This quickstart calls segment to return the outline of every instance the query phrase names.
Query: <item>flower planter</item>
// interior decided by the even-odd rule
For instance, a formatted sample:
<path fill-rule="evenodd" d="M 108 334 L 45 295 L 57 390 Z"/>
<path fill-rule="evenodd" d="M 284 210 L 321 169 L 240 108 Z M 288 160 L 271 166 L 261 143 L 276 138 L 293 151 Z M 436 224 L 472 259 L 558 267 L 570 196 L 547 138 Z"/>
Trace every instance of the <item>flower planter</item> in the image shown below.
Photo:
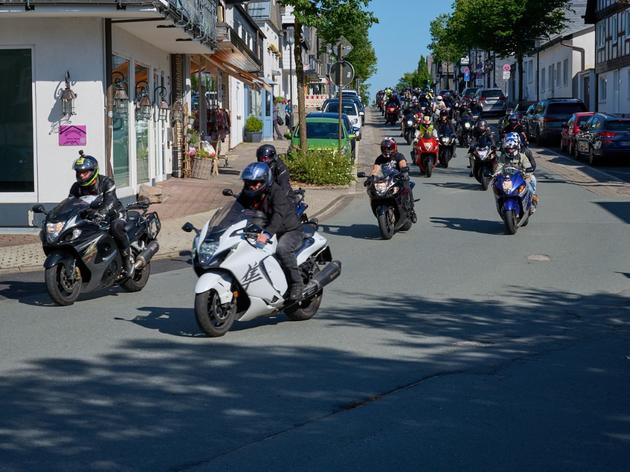
<path fill-rule="evenodd" d="M 247 142 L 257 143 L 262 141 L 262 131 L 260 132 L 249 132 L 245 131 L 244 134 L 244 141 Z"/>
<path fill-rule="evenodd" d="M 192 157 L 192 178 L 201 179 L 211 179 L 212 166 L 213 160 L 209 158 L 204 158 Z"/>

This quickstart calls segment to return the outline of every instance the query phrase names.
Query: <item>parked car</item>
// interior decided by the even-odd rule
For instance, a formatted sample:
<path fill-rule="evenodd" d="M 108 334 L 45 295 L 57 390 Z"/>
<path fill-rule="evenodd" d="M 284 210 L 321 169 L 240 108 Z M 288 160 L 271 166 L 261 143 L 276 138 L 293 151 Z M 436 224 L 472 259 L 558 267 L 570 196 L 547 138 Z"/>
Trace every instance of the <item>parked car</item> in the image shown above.
<path fill-rule="evenodd" d="M 359 128 L 353 127 L 349 117 L 345 114 L 342 114 L 343 125 L 349 138 L 351 142 L 351 150 L 353 159 L 356 159 L 356 141 L 360 140 Z M 338 113 L 318 112 L 311 112 L 306 115 L 306 118 L 332 118 L 338 121 Z"/>
<path fill-rule="evenodd" d="M 521 121 L 525 132 L 529 140 L 531 136 L 530 131 L 530 125 L 533 118 L 537 103 L 532 103 L 526 110 L 524 114 Z"/>
<path fill-rule="evenodd" d="M 360 101 L 361 101 L 361 97 L 357 91 L 355 90 L 343 90 L 342 93 L 344 99 L 346 99 L 346 97 L 351 98 L 356 98 Z"/>
<path fill-rule="evenodd" d="M 478 104 L 480 114 L 499 114 L 505 114 L 507 107 L 507 100 L 501 89 L 497 88 L 481 88 L 477 90 L 474 99 Z"/>
<path fill-rule="evenodd" d="M 560 137 L 563 123 L 566 123 L 573 113 L 583 112 L 587 112 L 587 107 L 581 100 L 572 98 L 550 98 L 539 101 L 534 111 L 534 115 L 529 122 L 529 138 L 542 145 L 553 140 L 558 143 Z"/>
<path fill-rule="evenodd" d="M 361 124 L 362 126 L 365 122 L 365 107 L 361 101 L 358 95 L 346 94 L 346 90 L 343 93 L 343 99 L 344 101 L 349 100 L 355 103 L 359 111 L 359 114 L 361 118 Z"/>
<path fill-rule="evenodd" d="M 561 151 L 567 151 L 571 156 L 575 156 L 575 140 L 580 131 L 580 127 L 585 125 L 585 124 L 594 114 L 594 112 L 582 112 L 578 113 L 574 113 L 569 119 L 566 124 L 563 124 L 561 134 L 560 147 Z"/>
<path fill-rule="evenodd" d="M 352 101 L 346 101 L 344 100 L 342 104 L 343 109 L 342 113 L 348 115 L 352 124 L 360 129 L 362 125 L 362 121 L 358 106 Z M 331 99 L 327 100 L 322 110 L 324 112 L 339 113 L 339 99 Z"/>
<path fill-rule="evenodd" d="M 479 87 L 469 87 L 464 89 L 461 95 L 461 97 L 464 102 L 469 102 L 474 98 L 476 93 L 479 89 Z"/>
<path fill-rule="evenodd" d="M 334 118 L 318 116 L 305 118 L 306 123 L 307 141 L 309 149 L 321 149 L 338 150 L 338 120 L 336 112 Z M 351 138 L 345 126 L 342 126 L 342 153 L 352 157 L 352 145 Z M 299 147 L 299 126 L 294 127 L 289 150 Z"/>
<path fill-rule="evenodd" d="M 576 137 L 576 154 L 577 158 L 586 158 L 590 165 L 594 165 L 601 160 L 608 158 L 614 158 L 619 157 L 630 158 L 630 118 L 624 118 L 614 115 L 602 113 L 596 113 L 582 126 L 580 131 Z"/>

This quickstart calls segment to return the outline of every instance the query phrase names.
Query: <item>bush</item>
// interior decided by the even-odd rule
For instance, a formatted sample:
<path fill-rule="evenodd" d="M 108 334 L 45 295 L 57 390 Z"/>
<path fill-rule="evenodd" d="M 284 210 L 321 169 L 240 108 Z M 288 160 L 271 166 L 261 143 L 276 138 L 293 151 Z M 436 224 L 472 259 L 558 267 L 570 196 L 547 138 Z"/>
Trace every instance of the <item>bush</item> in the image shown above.
<path fill-rule="evenodd" d="M 309 150 L 305 153 L 296 150 L 291 152 L 287 155 L 286 164 L 289 170 L 291 176 L 291 180 L 304 183 L 318 185 L 348 185 L 354 180 L 352 173 L 353 166 L 349 155 L 345 154 L 341 154 L 335 150 Z"/>
<path fill-rule="evenodd" d="M 257 117 L 253 115 L 250 115 L 247 119 L 245 125 L 245 131 L 251 133 L 258 133 L 262 131 L 263 127 L 263 122 Z"/>

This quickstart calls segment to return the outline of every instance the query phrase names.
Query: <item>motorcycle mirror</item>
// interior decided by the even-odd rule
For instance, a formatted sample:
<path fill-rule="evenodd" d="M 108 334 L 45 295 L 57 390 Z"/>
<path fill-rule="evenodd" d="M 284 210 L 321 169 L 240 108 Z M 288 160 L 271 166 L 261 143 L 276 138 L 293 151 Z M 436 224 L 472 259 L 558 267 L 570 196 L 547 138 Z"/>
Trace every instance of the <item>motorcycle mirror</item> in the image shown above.
<path fill-rule="evenodd" d="M 233 197 L 234 195 L 234 191 L 233 193 L 232 189 L 223 189 L 222 193 L 224 196 Z"/>
<path fill-rule="evenodd" d="M 182 230 L 188 233 L 189 233 L 195 230 L 195 228 L 193 224 L 189 222 L 187 222 L 182 226 Z"/>
<path fill-rule="evenodd" d="M 366 177 L 366 173 L 364 172 L 358 172 L 357 175 L 358 178 L 364 178 Z"/>
<path fill-rule="evenodd" d="M 47 213 L 43 205 L 39 204 L 35 204 L 31 209 L 32 212 L 34 213 L 38 213 L 47 214 Z"/>

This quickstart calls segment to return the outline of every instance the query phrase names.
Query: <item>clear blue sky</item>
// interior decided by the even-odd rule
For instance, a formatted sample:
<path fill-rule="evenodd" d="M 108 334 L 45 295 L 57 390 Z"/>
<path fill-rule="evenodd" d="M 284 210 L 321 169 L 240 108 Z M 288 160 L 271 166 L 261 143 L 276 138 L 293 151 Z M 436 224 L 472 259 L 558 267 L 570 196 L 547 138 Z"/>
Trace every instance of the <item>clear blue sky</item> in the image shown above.
<path fill-rule="evenodd" d="M 378 24 L 372 26 L 370 30 L 370 38 L 375 49 L 378 61 L 376 74 L 369 79 L 371 100 L 377 91 L 388 86 L 395 86 L 403 73 L 412 71 L 416 68 L 420 55 L 428 55 L 428 45 L 430 41 L 429 24 L 438 14 L 451 12 L 452 8 L 452 0 L 371 0 L 369 8 L 379 20 Z"/>

